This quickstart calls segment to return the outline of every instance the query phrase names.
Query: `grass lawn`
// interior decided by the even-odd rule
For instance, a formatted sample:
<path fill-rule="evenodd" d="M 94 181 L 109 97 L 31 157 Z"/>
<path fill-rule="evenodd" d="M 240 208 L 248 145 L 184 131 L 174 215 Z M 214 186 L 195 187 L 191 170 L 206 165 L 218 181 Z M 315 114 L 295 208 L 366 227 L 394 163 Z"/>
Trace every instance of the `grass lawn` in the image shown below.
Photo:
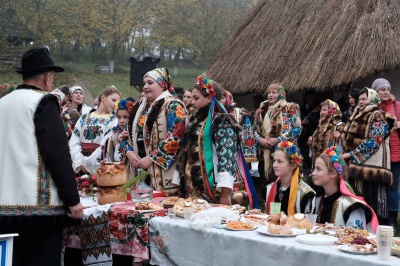
<path fill-rule="evenodd" d="M 137 89 L 130 85 L 130 66 L 128 63 L 123 66 L 118 66 L 114 74 L 98 74 L 94 73 L 95 65 L 87 63 L 83 64 L 80 64 L 68 62 L 61 62 L 56 64 L 64 67 L 66 71 L 57 75 L 54 84 L 54 88 L 64 84 L 71 86 L 77 84 L 84 85 L 91 93 L 94 98 L 99 94 L 101 90 L 110 85 L 114 85 L 121 91 L 124 98 L 131 96 L 136 99 L 139 97 L 139 93 Z M 172 69 L 170 71 L 173 86 L 187 89 L 193 86 L 197 76 L 201 74 L 204 70 L 191 68 L 185 69 Z M 11 82 L 18 84 L 22 84 L 22 79 L 20 75 L 12 71 L 8 72 L 0 72 L 0 84 Z"/>

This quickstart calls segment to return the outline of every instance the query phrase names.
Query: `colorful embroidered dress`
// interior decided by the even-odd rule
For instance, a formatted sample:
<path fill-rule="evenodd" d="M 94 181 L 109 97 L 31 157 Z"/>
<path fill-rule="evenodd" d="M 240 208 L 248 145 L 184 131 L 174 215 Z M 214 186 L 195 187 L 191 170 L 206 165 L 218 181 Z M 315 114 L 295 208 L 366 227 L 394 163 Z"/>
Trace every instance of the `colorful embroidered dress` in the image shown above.
<path fill-rule="evenodd" d="M 150 166 L 149 170 L 152 185 L 156 190 L 163 191 L 170 195 L 178 193 L 178 187 L 172 183 L 172 179 L 174 167 L 172 167 L 175 162 L 178 153 L 180 149 L 180 142 L 184 133 L 186 121 L 186 110 L 183 103 L 179 100 L 172 96 L 170 92 L 165 91 L 150 105 L 145 97 L 140 104 L 132 124 L 131 135 L 131 148 L 133 152 L 139 153 L 138 142 L 144 140 L 145 156 L 149 155 L 154 163 Z M 149 116 L 156 117 L 151 126 L 148 124 Z M 152 113 L 153 108 L 158 114 Z"/>
<path fill-rule="evenodd" d="M 100 145 L 105 136 L 111 132 L 113 128 L 117 126 L 118 122 L 116 116 L 112 114 L 102 115 L 98 115 L 94 113 L 89 113 L 82 115 L 76 124 L 69 142 L 70 151 L 73 162 L 73 168 L 76 173 L 78 173 L 82 164 L 86 169 L 92 173 L 98 168 L 101 157 L 99 153 L 95 156 L 90 156 Z"/>

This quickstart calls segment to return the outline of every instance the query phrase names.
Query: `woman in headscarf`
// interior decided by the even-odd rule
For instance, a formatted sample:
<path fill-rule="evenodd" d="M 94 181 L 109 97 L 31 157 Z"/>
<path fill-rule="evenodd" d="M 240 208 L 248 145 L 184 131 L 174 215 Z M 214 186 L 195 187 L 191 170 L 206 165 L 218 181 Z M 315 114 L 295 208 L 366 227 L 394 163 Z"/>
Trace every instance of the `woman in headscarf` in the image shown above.
<path fill-rule="evenodd" d="M 379 218 L 388 218 L 388 212 L 386 188 L 392 183 L 392 175 L 390 168 L 389 136 L 394 124 L 395 118 L 389 114 L 379 109 L 380 99 L 376 91 L 368 88 L 364 88 L 359 92 L 358 105 L 341 132 L 341 142 L 345 152 L 340 156 L 347 161 L 349 166 L 349 183 L 354 188 L 357 195 L 361 195 L 377 214 Z"/>
<path fill-rule="evenodd" d="M 324 150 L 330 147 L 335 145 L 335 139 L 334 134 L 342 123 L 341 118 L 342 114 L 338 104 L 328 99 L 321 103 L 320 114 L 320 118 L 319 123 L 316 130 L 311 137 L 309 137 L 308 143 L 311 147 L 312 151 L 312 165 L 314 165 L 315 161 Z"/>
<path fill-rule="evenodd" d="M 68 138 L 70 137 L 76 123 L 78 119 L 72 119 L 71 113 L 79 114 L 78 118 L 83 115 L 90 112 L 91 108 L 87 106 L 84 102 L 84 91 L 82 87 L 78 85 L 75 85 L 69 88 L 69 93 L 67 96 L 67 100 L 66 104 L 62 107 L 62 111 L 61 116 L 64 122 L 66 133 Z"/>
<path fill-rule="evenodd" d="M 302 157 L 298 148 L 292 143 L 287 140 L 276 145 L 274 154 L 273 155 L 273 169 L 276 176 L 278 177 L 276 181 L 267 186 L 266 201 L 266 205 L 267 213 L 270 213 L 270 202 L 281 202 L 281 211 L 285 212 L 288 215 L 293 215 L 296 213 L 310 213 L 314 211 L 315 201 L 315 191 L 301 179 L 301 169 Z"/>
<path fill-rule="evenodd" d="M 255 117 L 254 124 L 253 124 L 256 129 L 256 141 L 259 145 L 259 167 L 260 175 L 265 178 L 268 183 L 274 181 L 275 177 L 272 170 L 272 159 L 271 155 L 275 147 L 279 142 L 288 141 L 292 142 L 296 144 L 301 132 L 301 121 L 299 107 L 296 103 L 287 102 L 285 88 L 279 84 L 271 84 L 267 90 L 268 100 L 263 102 L 260 107 L 256 112 Z"/>
<path fill-rule="evenodd" d="M 345 181 L 347 177 L 347 166 L 341 158 L 339 153 L 334 145 L 321 153 L 315 162 L 315 166 L 312 175 L 312 180 L 315 186 L 322 187 L 321 193 L 317 194 L 316 203 L 316 210 L 315 212 L 318 216 L 317 222 L 323 224 L 328 223 L 332 223 L 336 226 L 341 226 L 352 227 L 362 229 L 367 229 L 374 234 L 378 225 L 378 221 L 375 212 L 362 198 L 355 195 L 349 189 Z"/>
<path fill-rule="evenodd" d="M 392 185 L 388 187 L 388 198 L 389 220 L 389 225 L 393 226 L 395 236 L 397 233 L 397 222 L 400 196 L 399 189 L 400 163 L 400 102 L 395 99 L 394 95 L 391 94 L 391 85 L 388 80 L 382 78 L 378 78 L 373 82 L 372 87 L 378 94 L 381 100 L 381 109 L 386 112 L 387 112 L 396 117 L 396 130 L 394 130 L 390 136 L 389 144 L 390 146 L 390 158 L 391 170 L 393 174 L 393 180 Z"/>
<path fill-rule="evenodd" d="M 193 104 L 198 111 L 192 116 L 185 134 L 184 145 L 184 152 L 181 153 L 178 166 L 182 196 L 202 198 L 209 202 L 230 205 L 233 203 L 238 203 L 245 206 L 248 204 L 253 208 L 258 208 L 258 200 L 253 183 L 241 150 L 239 134 L 240 130 L 240 126 L 235 120 L 232 115 L 226 113 L 224 106 L 218 101 L 222 96 L 222 91 L 218 84 L 204 74 L 197 78 L 192 94 L 193 98 Z"/>
<path fill-rule="evenodd" d="M 150 174 L 151 184 L 155 190 L 164 191 L 168 196 L 177 194 L 179 190 L 179 186 L 172 183 L 173 173 L 175 168 L 176 160 L 180 147 L 180 143 L 184 134 L 187 115 L 183 102 L 172 94 L 175 94 L 170 77 L 169 73 L 167 68 L 158 68 L 147 72 L 144 76 L 144 85 L 143 89 L 144 97 L 139 103 L 136 103 L 129 116 L 128 129 L 132 150 L 127 153 L 127 157 L 134 168 L 134 174 L 136 174 L 135 169 L 139 168 L 147 170 Z"/>

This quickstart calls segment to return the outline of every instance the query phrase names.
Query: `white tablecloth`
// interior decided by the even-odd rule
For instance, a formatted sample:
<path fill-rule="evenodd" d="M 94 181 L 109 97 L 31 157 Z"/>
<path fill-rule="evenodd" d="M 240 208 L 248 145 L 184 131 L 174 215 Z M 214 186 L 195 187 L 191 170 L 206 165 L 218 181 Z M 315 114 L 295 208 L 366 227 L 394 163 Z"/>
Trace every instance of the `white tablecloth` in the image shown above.
<path fill-rule="evenodd" d="M 178 218 L 174 220 L 164 217 L 156 217 L 149 221 L 150 239 L 151 265 L 216 265 L 220 266 L 227 265 L 258 265 L 267 266 L 278 265 L 323 266 L 386 265 L 400 265 L 400 258 L 391 256 L 389 261 L 378 260 L 377 254 L 365 255 L 355 255 L 342 252 L 334 245 L 329 246 L 319 245 L 309 245 L 298 242 L 294 237 L 274 237 L 265 235 L 255 231 L 231 231 L 224 229 L 211 228 L 199 231 L 190 228 L 188 221 Z"/>

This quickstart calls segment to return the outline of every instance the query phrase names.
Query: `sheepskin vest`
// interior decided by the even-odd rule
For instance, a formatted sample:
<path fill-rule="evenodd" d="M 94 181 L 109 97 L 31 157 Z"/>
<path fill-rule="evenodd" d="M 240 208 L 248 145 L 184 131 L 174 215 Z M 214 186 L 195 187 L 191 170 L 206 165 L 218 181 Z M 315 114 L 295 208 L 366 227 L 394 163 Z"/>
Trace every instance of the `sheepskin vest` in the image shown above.
<path fill-rule="evenodd" d="M 150 136 L 149 142 L 145 141 L 145 145 L 146 155 L 149 155 L 153 150 L 157 149 L 159 143 L 167 137 L 168 130 L 167 125 L 167 116 L 166 118 L 167 109 L 173 101 L 180 101 L 172 97 L 165 97 L 165 101 L 160 110 L 157 118 L 153 125 L 153 127 Z M 154 163 L 146 170 L 150 172 L 151 182 L 154 188 L 159 191 L 164 191 L 168 196 L 177 194 L 179 191 L 179 186 L 172 183 L 173 174 L 177 161 L 176 159 L 173 164 L 166 170 L 162 168 L 158 165 Z M 147 128 L 146 125 L 143 129 L 143 136 L 147 136 Z"/>
<path fill-rule="evenodd" d="M 333 135 L 336 130 L 338 125 L 341 121 L 341 117 L 336 117 L 334 118 L 328 118 L 326 121 L 322 122 L 320 121 L 316 130 L 312 136 L 312 160 L 313 164 L 311 165 L 314 165 L 315 161 L 323 151 L 331 146 L 335 145 L 335 139 Z"/>
<path fill-rule="evenodd" d="M 1 182 L 0 191 L 0 216 L 11 216 L 60 215 L 66 214 L 66 210 L 61 199 L 58 195 L 57 189 L 48 171 L 40 154 L 35 132 L 34 118 L 37 108 L 45 93 L 42 91 L 20 89 L 13 92 L 2 99 L 1 112 L 4 119 L 14 121 L 7 123 L 7 128 L 3 127 L 0 131 L 1 135 L 9 140 L 0 142 L 0 151 L 7 151 L 0 159 L 1 164 L 0 171 L 0 178 Z M 23 110 L 6 115 L 11 106 L 20 106 L 21 99 L 23 99 Z M 10 136 L 9 132 L 14 132 Z M 21 165 L 21 161 L 26 163 Z"/>

